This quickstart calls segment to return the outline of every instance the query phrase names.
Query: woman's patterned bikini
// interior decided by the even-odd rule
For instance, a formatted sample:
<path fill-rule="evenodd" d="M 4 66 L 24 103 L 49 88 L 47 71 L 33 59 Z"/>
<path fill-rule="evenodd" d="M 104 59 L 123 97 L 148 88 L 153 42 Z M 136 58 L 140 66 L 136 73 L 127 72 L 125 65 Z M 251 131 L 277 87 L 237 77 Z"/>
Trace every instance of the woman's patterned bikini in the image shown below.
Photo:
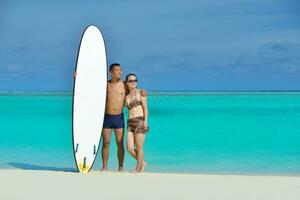
<path fill-rule="evenodd" d="M 145 134 L 149 129 L 149 127 L 146 131 L 143 127 L 144 120 L 144 116 L 140 116 L 136 117 L 128 119 L 127 124 L 127 128 L 129 132 L 133 132 L 135 134 Z M 127 95 L 125 98 L 125 104 L 124 104 L 129 110 L 135 107 L 142 105 L 141 98 L 141 91 L 140 89 L 136 89 L 136 91 L 135 95 L 131 98 Z"/>

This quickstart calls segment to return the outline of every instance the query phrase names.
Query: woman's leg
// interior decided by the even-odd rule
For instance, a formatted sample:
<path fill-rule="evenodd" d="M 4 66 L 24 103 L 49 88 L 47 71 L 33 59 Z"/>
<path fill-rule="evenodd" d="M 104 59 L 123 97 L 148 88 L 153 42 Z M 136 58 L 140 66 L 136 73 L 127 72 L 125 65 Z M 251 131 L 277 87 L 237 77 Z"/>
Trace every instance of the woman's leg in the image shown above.
<path fill-rule="evenodd" d="M 136 169 L 137 172 L 141 172 L 143 170 L 144 166 L 144 152 L 143 147 L 145 136 L 145 134 L 134 134 L 134 139 L 136 147 L 137 166 Z"/>
<path fill-rule="evenodd" d="M 136 150 L 134 148 L 134 140 L 133 133 L 130 131 L 127 132 L 126 144 L 126 148 L 129 153 L 136 159 Z"/>
<path fill-rule="evenodd" d="M 134 147 L 135 145 L 134 138 L 134 134 L 132 132 L 128 131 L 127 133 L 126 144 L 126 148 L 129 153 L 137 160 L 137 151 Z M 142 169 L 148 164 L 144 161 L 143 160 L 143 165 Z"/>

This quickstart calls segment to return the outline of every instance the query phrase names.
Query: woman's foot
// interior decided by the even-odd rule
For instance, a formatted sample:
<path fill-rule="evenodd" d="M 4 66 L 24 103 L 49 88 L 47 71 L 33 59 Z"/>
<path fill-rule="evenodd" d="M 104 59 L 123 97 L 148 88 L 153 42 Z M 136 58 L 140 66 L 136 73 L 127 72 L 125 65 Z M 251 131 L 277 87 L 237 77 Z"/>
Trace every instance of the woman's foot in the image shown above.
<path fill-rule="evenodd" d="M 147 162 L 143 162 L 143 167 L 142 165 L 141 172 L 142 172 L 147 165 L 148 163 Z"/>
<path fill-rule="evenodd" d="M 141 173 L 147 165 L 148 163 L 147 162 L 143 162 L 143 164 L 141 168 L 140 167 L 140 170 L 138 166 L 134 171 L 131 172 L 134 173 Z"/>
<path fill-rule="evenodd" d="M 131 173 L 140 173 L 142 171 L 136 168 L 135 170 L 131 171 Z"/>

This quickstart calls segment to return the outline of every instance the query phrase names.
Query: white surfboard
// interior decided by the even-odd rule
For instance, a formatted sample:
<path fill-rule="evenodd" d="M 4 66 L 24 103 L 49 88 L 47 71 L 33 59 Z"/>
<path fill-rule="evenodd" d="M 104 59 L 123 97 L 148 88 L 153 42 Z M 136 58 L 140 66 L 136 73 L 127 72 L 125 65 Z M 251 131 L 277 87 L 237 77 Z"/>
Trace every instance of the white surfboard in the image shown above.
<path fill-rule="evenodd" d="M 107 60 L 104 40 L 101 31 L 95 26 L 89 26 L 84 32 L 82 37 L 77 59 L 77 64 L 75 70 L 78 73 L 74 79 L 73 94 L 72 125 L 73 139 L 73 150 L 77 168 L 79 172 L 88 173 L 92 167 L 97 154 L 101 136 L 106 102 L 107 78 Z"/>

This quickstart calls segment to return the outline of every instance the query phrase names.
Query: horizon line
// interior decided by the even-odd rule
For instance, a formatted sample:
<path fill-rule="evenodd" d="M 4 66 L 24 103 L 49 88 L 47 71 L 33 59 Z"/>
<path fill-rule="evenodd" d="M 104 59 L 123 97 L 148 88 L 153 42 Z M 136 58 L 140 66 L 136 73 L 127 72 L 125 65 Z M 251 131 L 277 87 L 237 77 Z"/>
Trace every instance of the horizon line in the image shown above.
<path fill-rule="evenodd" d="M 148 90 L 148 92 L 300 92 L 300 88 L 299 90 Z M 0 90 L 0 93 L 8 92 L 15 93 L 20 92 L 24 93 L 31 92 L 52 93 L 57 92 L 71 93 L 74 91 L 72 90 Z"/>

